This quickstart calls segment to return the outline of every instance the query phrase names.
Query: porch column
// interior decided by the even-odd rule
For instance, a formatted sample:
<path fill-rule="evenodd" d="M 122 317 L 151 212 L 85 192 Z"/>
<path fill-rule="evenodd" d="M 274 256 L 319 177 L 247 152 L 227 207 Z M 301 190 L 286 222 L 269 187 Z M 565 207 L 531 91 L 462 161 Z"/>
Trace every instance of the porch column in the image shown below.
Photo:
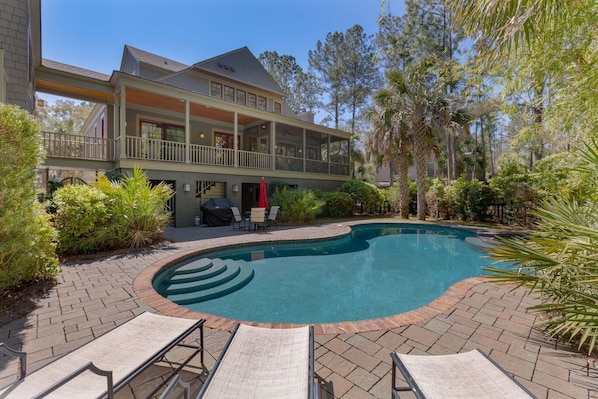
<path fill-rule="evenodd" d="M 327 155 L 328 170 L 328 174 L 330 174 L 331 167 L 330 169 L 331 163 L 331 155 L 330 150 L 331 152 L 331 145 L 330 147 L 331 142 L 330 137 L 331 139 L 331 135 L 329 133 L 327 136 L 327 151 L 328 157 Z"/>
<path fill-rule="evenodd" d="M 234 136 L 233 138 L 234 160 L 234 168 L 238 168 L 239 164 L 239 160 L 238 135 L 238 113 L 235 111 L 233 115 Z"/>
<path fill-rule="evenodd" d="M 306 130 L 304 127 L 302 130 L 302 157 L 303 171 L 305 174 L 306 170 Z"/>
<path fill-rule="evenodd" d="M 185 156 L 185 163 L 190 163 L 190 133 L 191 135 L 190 128 L 191 130 L 190 123 L 190 102 L 189 100 L 185 100 Z"/>
<path fill-rule="evenodd" d="M 276 170 L 276 122 L 272 121 L 270 124 L 270 135 L 271 149 L 270 149 L 272 156 L 272 163 L 271 168 L 272 170 Z"/>
<path fill-rule="evenodd" d="M 127 153 L 126 148 L 127 144 L 126 135 L 126 86 L 121 86 L 120 91 L 119 120 L 118 119 L 119 129 L 118 127 L 120 142 L 120 159 L 127 159 Z"/>

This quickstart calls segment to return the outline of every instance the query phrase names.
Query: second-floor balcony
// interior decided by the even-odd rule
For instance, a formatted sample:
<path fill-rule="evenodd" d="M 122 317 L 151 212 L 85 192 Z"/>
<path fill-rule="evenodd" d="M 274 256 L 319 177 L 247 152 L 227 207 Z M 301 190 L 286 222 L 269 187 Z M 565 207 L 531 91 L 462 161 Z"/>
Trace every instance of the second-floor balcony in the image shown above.
<path fill-rule="evenodd" d="M 262 170 L 276 170 L 293 172 L 348 176 L 349 172 L 348 156 L 336 154 L 325 154 L 324 159 L 310 159 L 302 157 L 283 156 L 267 153 L 176 142 L 172 141 L 126 136 L 123 149 L 121 140 L 116 140 L 50 132 L 42 132 L 42 144 L 47 158 L 56 158 L 114 162 L 120 159 L 130 159 L 144 161 L 152 161 L 222 167 L 227 168 L 242 168 Z"/>

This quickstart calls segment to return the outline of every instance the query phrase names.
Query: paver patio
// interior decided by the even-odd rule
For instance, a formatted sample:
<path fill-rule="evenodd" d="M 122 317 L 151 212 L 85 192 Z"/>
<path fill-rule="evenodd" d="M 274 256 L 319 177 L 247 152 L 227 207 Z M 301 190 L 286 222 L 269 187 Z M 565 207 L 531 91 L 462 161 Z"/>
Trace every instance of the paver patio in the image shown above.
<path fill-rule="evenodd" d="M 587 357 L 564 345 L 557 345 L 531 328 L 536 317 L 526 312 L 527 307 L 538 302 L 523 290 L 478 279 L 470 279 L 452 288 L 452 294 L 441 298 L 429 306 L 410 313 L 410 317 L 398 317 L 387 320 L 319 326 L 316 330 L 316 373 L 321 382 L 322 398 L 390 398 L 390 352 L 433 354 L 446 354 L 480 348 L 516 378 L 539 398 L 598 398 L 598 370 L 590 367 L 590 377 L 586 375 Z M 317 238 L 335 235 L 348 231 L 348 225 L 341 223 L 300 227 L 278 227 L 266 232 L 232 231 L 231 226 L 168 229 L 166 236 L 175 242 L 157 249 L 132 254 L 114 255 L 99 259 L 63 263 L 57 285 L 40 300 L 35 310 L 27 316 L 0 327 L 0 341 L 28 353 L 28 372 L 32 371 L 142 312 L 147 311 L 191 317 L 177 306 L 166 306 L 161 302 L 152 303 L 154 296 L 144 285 L 144 270 L 177 256 L 210 247 L 249 242 Z M 230 334 L 227 330 L 215 326 L 228 328 L 231 322 L 215 317 L 208 320 L 205 333 L 206 351 L 206 365 L 192 364 L 189 371 L 200 375 L 201 380 L 212 367 Z M 155 367 L 117 395 L 121 398 L 139 398 L 162 378 L 163 367 Z M 0 387 L 16 379 L 17 364 L 6 357 L 0 357 Z M 176 362 L 175 352 L 168 360 Z"/>

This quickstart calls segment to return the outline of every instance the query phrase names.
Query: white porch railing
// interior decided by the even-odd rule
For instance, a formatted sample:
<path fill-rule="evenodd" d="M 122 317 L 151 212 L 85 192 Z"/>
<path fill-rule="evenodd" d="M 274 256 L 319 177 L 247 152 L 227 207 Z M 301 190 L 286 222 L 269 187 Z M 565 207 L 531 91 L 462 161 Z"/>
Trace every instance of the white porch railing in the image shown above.
<path fill-rule="evenodd" d="M 186 147 L 185 143 L 136 137 L 125 136 L 125 154 L 127 158 L 132 159 L 194 164 L 230 167 L 235 167 L 235 150 L 231 149 L 191 144 L 189 148 L 189 160 L 186 159 Z M 119 153 L 116 149 L 123 143 L 119 140 L 114 140 L 47 132 L 42 132 L 43 146 L 47 157 L 110 161 L 114 161 Z M 348 176 L 349 172 L 349 165 L 317 160 L 312 160 L 294 157 L 274 156 L 269 154 L 238 150 L 238 167 L 243 168 L 270 170 L 275 166 L 275 170 L 328 174 Z"/>
<path fill-rule="evenodd" d="M 92 137 L 50 132 L 42 132 L 42 145 L 47 157 L 56 157 L 74 159 L 97 160 L 114 160 L 116 153 L 114 140 Z"/>
<path fill-rule="evenodd" d="M 197 164 L 224 166 L 234 166 L 234 150 L 225 148 L 219 148 L 210 146 L 196 145 L 190 145 L 190 163 Z"/>
<path fill-rule="evenodd" d="M 161 140 L 127 136 L 126 139 L 126 156 L 130 159 L 139 159 L 157 161 L 180 162 L 185 162 L 185 143 L 181 143 L 170 141 L 165 141 Z"/>
<path fill-rule="evenodd" d="M 266 169 L 272 169 L 272 158 L 271 154 L 260 153 L 241 150 L 237 152 L 239 152 L 239 167 L 245 168 Z"/>

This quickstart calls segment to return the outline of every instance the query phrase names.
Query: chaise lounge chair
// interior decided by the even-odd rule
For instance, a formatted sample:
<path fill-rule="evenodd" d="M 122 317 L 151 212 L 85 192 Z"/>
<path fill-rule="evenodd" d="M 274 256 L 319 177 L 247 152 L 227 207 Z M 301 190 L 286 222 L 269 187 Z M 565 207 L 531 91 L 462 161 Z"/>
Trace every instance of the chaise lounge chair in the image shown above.
<path fill-rule="evenodd" d="M 319 399 L 319 386 L 314 379 L 314 339 L 313 326 L 284 329 L 268 329 L 241 324 L 237 326 L 231 335 L 217 362 L 202 387 L 197 398 L 209 399 L 236 398 L 293 399 Z"/>
<path fill-rule="evenodd" d="M 25 369 L 26 353 L 8 349 L 4 346 L 0 346 L 0 352 L 18 356 L 21 363 L 21 374 L 18 380 L 5 388 L 0 388 L 0 398 L 95 398 L 102 397 L 113 398 L 115 392 L 127 385 L 130 381 L 154 363 L 162 359 L 165 354 L 177 345 L 192 349 L 190 356 L 172 373 L 173 377 L 177 373 L 194 357 L 200 352 L 203 365 L 203 320 L 193 320 L 163 316 L 145 312 L 114 329 L 28 375 Z M 182 341 L 198 328 L 200 332 L 200 345 L 182 344 Z M 170 377 L 147 396 L 151 397 L 168 382 Z"/>
<path fill-rule="evenodd" d="M 392 398 L 399 399 L 399 391 L 412 391 L 416 398 L 421 399 L 425 398 L 460 399 L 523 399 L 536 398 L 531 393 L 480 350 L 471 350 L 473 351 L 456 354 L 435 356 L 398 354 L 393 351 L 390 355 L 393 361 L 392 376 Z M 397 367 L 401 372 L 409 387 L 397 387 L 396 372 Z"/>

